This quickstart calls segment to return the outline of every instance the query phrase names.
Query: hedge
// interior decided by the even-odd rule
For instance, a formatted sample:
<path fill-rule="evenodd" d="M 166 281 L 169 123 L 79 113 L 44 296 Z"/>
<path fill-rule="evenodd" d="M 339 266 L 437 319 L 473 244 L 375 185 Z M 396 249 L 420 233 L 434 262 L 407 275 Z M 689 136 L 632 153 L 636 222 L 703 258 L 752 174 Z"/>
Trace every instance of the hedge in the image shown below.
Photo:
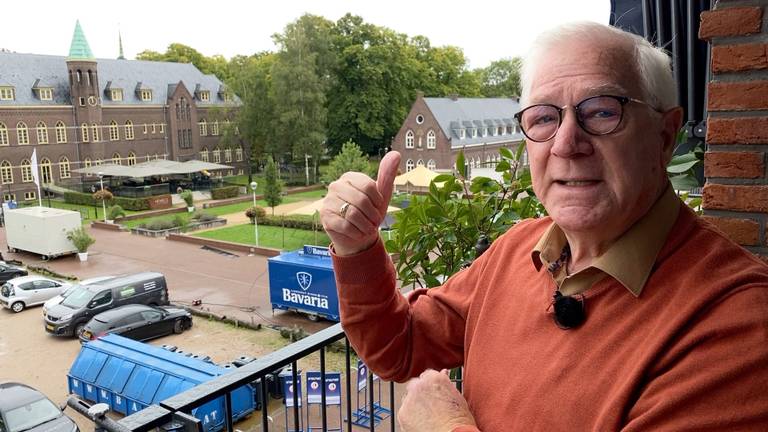
<path fill-rule="evenodd" d="M 309 230 L 313 230 L 313 221 L 312 216 L 295 215 L 291 216 L 274 216 L 268 215 L 258 219 L 259 224 L 282 227 Z M 323 229 L 319 219 L 315 221 L 314 228 L 321 230 Z"/>
<path fill-rule="evenodd" d="M 240 186 L 225 186 L 227 187 L 216 188 L 211 190 L 211 195 L 212 199 L 217 200 L 237 197 Z"/>
<path fill-rule="evenodd" d="M 118 205 L 125 209 L 135 211 L 149 210 L 150 208 L 148 197 L 136 198 L 115 197 L 107 203 L 110 205 Z M 64 198 L 65 202 L 72 204 L 93 206 L 97 206 L 101 205 L 101 201 L 93 199 L 92 194 L 75 192 L 70 191 L 64 193 Z"/>

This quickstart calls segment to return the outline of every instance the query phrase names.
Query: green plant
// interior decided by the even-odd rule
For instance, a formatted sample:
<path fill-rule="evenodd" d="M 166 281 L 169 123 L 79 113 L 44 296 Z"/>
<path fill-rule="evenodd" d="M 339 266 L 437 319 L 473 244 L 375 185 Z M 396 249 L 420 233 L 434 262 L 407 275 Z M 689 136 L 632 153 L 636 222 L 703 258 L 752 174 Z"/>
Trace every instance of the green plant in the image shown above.
<path fill-rule="evenodd" d="M 280 204 L 284 200 L 281 194 L 282 190 L 282 181 L 279 179 L 277 167 L 271 155 L 269 156 L 265 171 L 265 180 L 266 184 L 263 192 L 264 196 L 264 199 L 272 209 L 272 215 L 274 215 L 274 207 Z"/>
<path fill-rule="evenodd" d="M 95 239 L 88 234 L 84 227 L 80 227 L 69 231 L 66 234 L 68 240 L 71 241 L 74 246 L 79 253 L 83 253 L 87 252 L 88 248 L 95 243 Z"/>
<path fill-rule="evenodd" d="M 238 197 L 239 186 L 225 186 L 227 187 L 216 188 L 211 190 L 211 195 L 212 199 L 217 200 Z"/>
<path fill-rule="evenodd" d="M 322 176 L 322 180 L 326 185 L 334 181 L 346 172 L 351 171 L 361 172 L 367 174 L 372 174 L 369 169 L 368 159 L 363 153 L 357 144 L 350 140 L 343 144 L 341 150 L 330 163 Z"/>
<path fill-rule="evenodd" d="M 186 232 L 189 227 L 189 219 L 183 215 L 182 214 L 178 214 L 176 215 L 175 215 L 172 221 L 174 227 L 179 227 L 182 232 Z"/>
<path fill-rule="evenodd" d="M 117 205 L 112 205 L 114 206 L 110 206 L 107 210 L 107 219 L 112 220 L 114 220 L 120 217 L 124 217 L 126 214 L 124 210 L 121 206 Z"/>
<path fill-rule="evenodd" d="M 100 189 L 93 193 L 92 196 L 95 201 L 109 201 L 113 200 L 114 197 L 112 193 L 108 190 L 104 189 Z"/>
<path fill-rule="evenodd" d="M 148 210 L 150 209 L 149 200 L 157 197 L 128 198 L 123 197 L 113 197 L 112 202 L 122 207 L 127 210 L 137 211 Z M 64 193 L 64 201 L 70 204 L 85 205 L 92 206 L 101 204 L 100 200 L 94 199 L 93 195 L 89 193 L 85 193 L 70 191 Z"/>
<path fill-rule="evenodd" d="M 197 210 L 190 217 L 190 219 L 202 222 L 205 222 L 213 220 L 217 218 L 217 216 L 203 211 Z"/>
<path fill-rule="evenodd" d="M 194 203 L 194 198 L 193 194 L 191 190 L 185 190 L 179 195 L 181 199 L 185 201 L 187 207 L 193 207 Z"/>
<path fill-rule="evenodd" d="M 250 207 L 246 209 L 245 214 L 250 220 L 253 225 L 254 219 L 257 218 L 260 222 L 266 215 L 265 211 L 262 207 L 256 206 L 254 207 Z"/>

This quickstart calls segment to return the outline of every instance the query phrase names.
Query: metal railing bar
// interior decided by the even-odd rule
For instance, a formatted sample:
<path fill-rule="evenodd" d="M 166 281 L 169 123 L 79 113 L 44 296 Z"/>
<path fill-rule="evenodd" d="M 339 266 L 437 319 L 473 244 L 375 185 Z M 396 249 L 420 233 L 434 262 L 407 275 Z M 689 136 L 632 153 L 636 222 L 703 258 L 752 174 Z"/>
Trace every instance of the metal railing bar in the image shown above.
<path fill-rule="evenodd" d="M 367 381 L 368 379 L 369 401 L 369 415 L 370 417 L 369 428 L 370 432 L 375 430 L 375 409 L 374 398 L 373 373 L 368 368 L 368 374 Z"/>
<path fill-rule="evenodd" d="M 395 432 L 396 426 L 395 417 L 394 412 L 395 414 L 395 386 L 393 381 L 390 381 L 389 385 L 390 387 L 390 408 L 392 411 L 392 413 L 390 417 L 391 421 L 391 432 Z"/>
<path fill-rule="evenodd" d="M 351 383 L 352 379 L 351 370 L 351 354 L 350 356 L 351 349 L 349 339 L 345 337 L 345 343 L 346 381 L 345 385 L 346 391 L 346 400 L 347 428 L 348 432 L 353 432 L 352 415 L 352 406 Z"/>
<path fill-rule="evenodd" d="M 320 353 L 321 393 L 321 419 L 322 431 L 325 432 L 327 431 L 327 418 L 326 395 L 326 382 L 325 384 L 326 377 L 325 352 L 325 348 L 321 348 Z M 306 426 L 309 428 L 309 425 Z"/>
<path fill-rule="evenodd" d="M 225 395 L 225 411 L 226 431 L 230 432 L 234 432 L 234 429 L 232 417 L 232 405 L 231 392 L 227 392 Z"/>
<path fill-rule="evenodd" d="M 268 432 L 269 428 L 269 417 L 268 408 L 269 398 L 267 386 L 267 381 L 266 376 L 261 378 L 260 393 L 261 391 L 261 400 L 262 422 L 262 429 L 264 432 Z"/>
<path fill-rule="evenodd" d="M 293 388 L 293 405 L 294 427 L 294 431 L 300 431 L 299 420 L 300 419 L 299 410 L 300 406 L 299 395 L 301 391 L 300 386 L 298 382 L 298 366 L 296 361 L 291 362 L 291 373 Z"/>

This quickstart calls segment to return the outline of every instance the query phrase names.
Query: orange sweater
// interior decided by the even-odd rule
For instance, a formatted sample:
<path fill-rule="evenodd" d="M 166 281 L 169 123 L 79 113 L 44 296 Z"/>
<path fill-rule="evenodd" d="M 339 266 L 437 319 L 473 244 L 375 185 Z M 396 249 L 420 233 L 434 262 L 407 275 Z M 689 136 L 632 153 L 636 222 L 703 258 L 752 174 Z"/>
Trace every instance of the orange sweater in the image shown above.
<path fill-rule="evenodd" d="M 334 257 L 342 323 L 352 345 L 374 372 L 386 379 L 404 381 L 428 368 L 439 369 L 465 365 L 464 395 L 481 431 L 616 431 L 677 431 L 768 430 L 768 267 L 687 209 L 683 207 L 639 298 L 608 276 L 586 291 L 587 320 L 576 330 L 560 330 L 553 322 L 549 307 L 555 284 L 545 269 L 537 273 L 531 261 L 531 251 L 551 219 L 525 220 L 498 239 L 489 250 L 468 269 L 457 274 L 440 288 L 415 291 L 406 298 L 395 290 L 395 272 L 381 244 L 352 257 Z"/>

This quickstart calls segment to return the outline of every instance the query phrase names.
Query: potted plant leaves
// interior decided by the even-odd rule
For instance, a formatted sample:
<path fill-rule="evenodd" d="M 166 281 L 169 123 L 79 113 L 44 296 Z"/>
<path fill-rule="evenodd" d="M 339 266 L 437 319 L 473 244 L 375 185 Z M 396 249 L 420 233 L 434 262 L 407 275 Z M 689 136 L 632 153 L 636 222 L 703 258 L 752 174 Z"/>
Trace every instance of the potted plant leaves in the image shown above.
<path fill-rule="evenodd" d="M 88 253 L 87 254 L 88 249 L 96 240 L 88 234 L 84 227 L 80 227 L 67 232 L 67 239 L 71 241 L 78 253 L 78 258 L 82 261 L 87 261 Z"/>

